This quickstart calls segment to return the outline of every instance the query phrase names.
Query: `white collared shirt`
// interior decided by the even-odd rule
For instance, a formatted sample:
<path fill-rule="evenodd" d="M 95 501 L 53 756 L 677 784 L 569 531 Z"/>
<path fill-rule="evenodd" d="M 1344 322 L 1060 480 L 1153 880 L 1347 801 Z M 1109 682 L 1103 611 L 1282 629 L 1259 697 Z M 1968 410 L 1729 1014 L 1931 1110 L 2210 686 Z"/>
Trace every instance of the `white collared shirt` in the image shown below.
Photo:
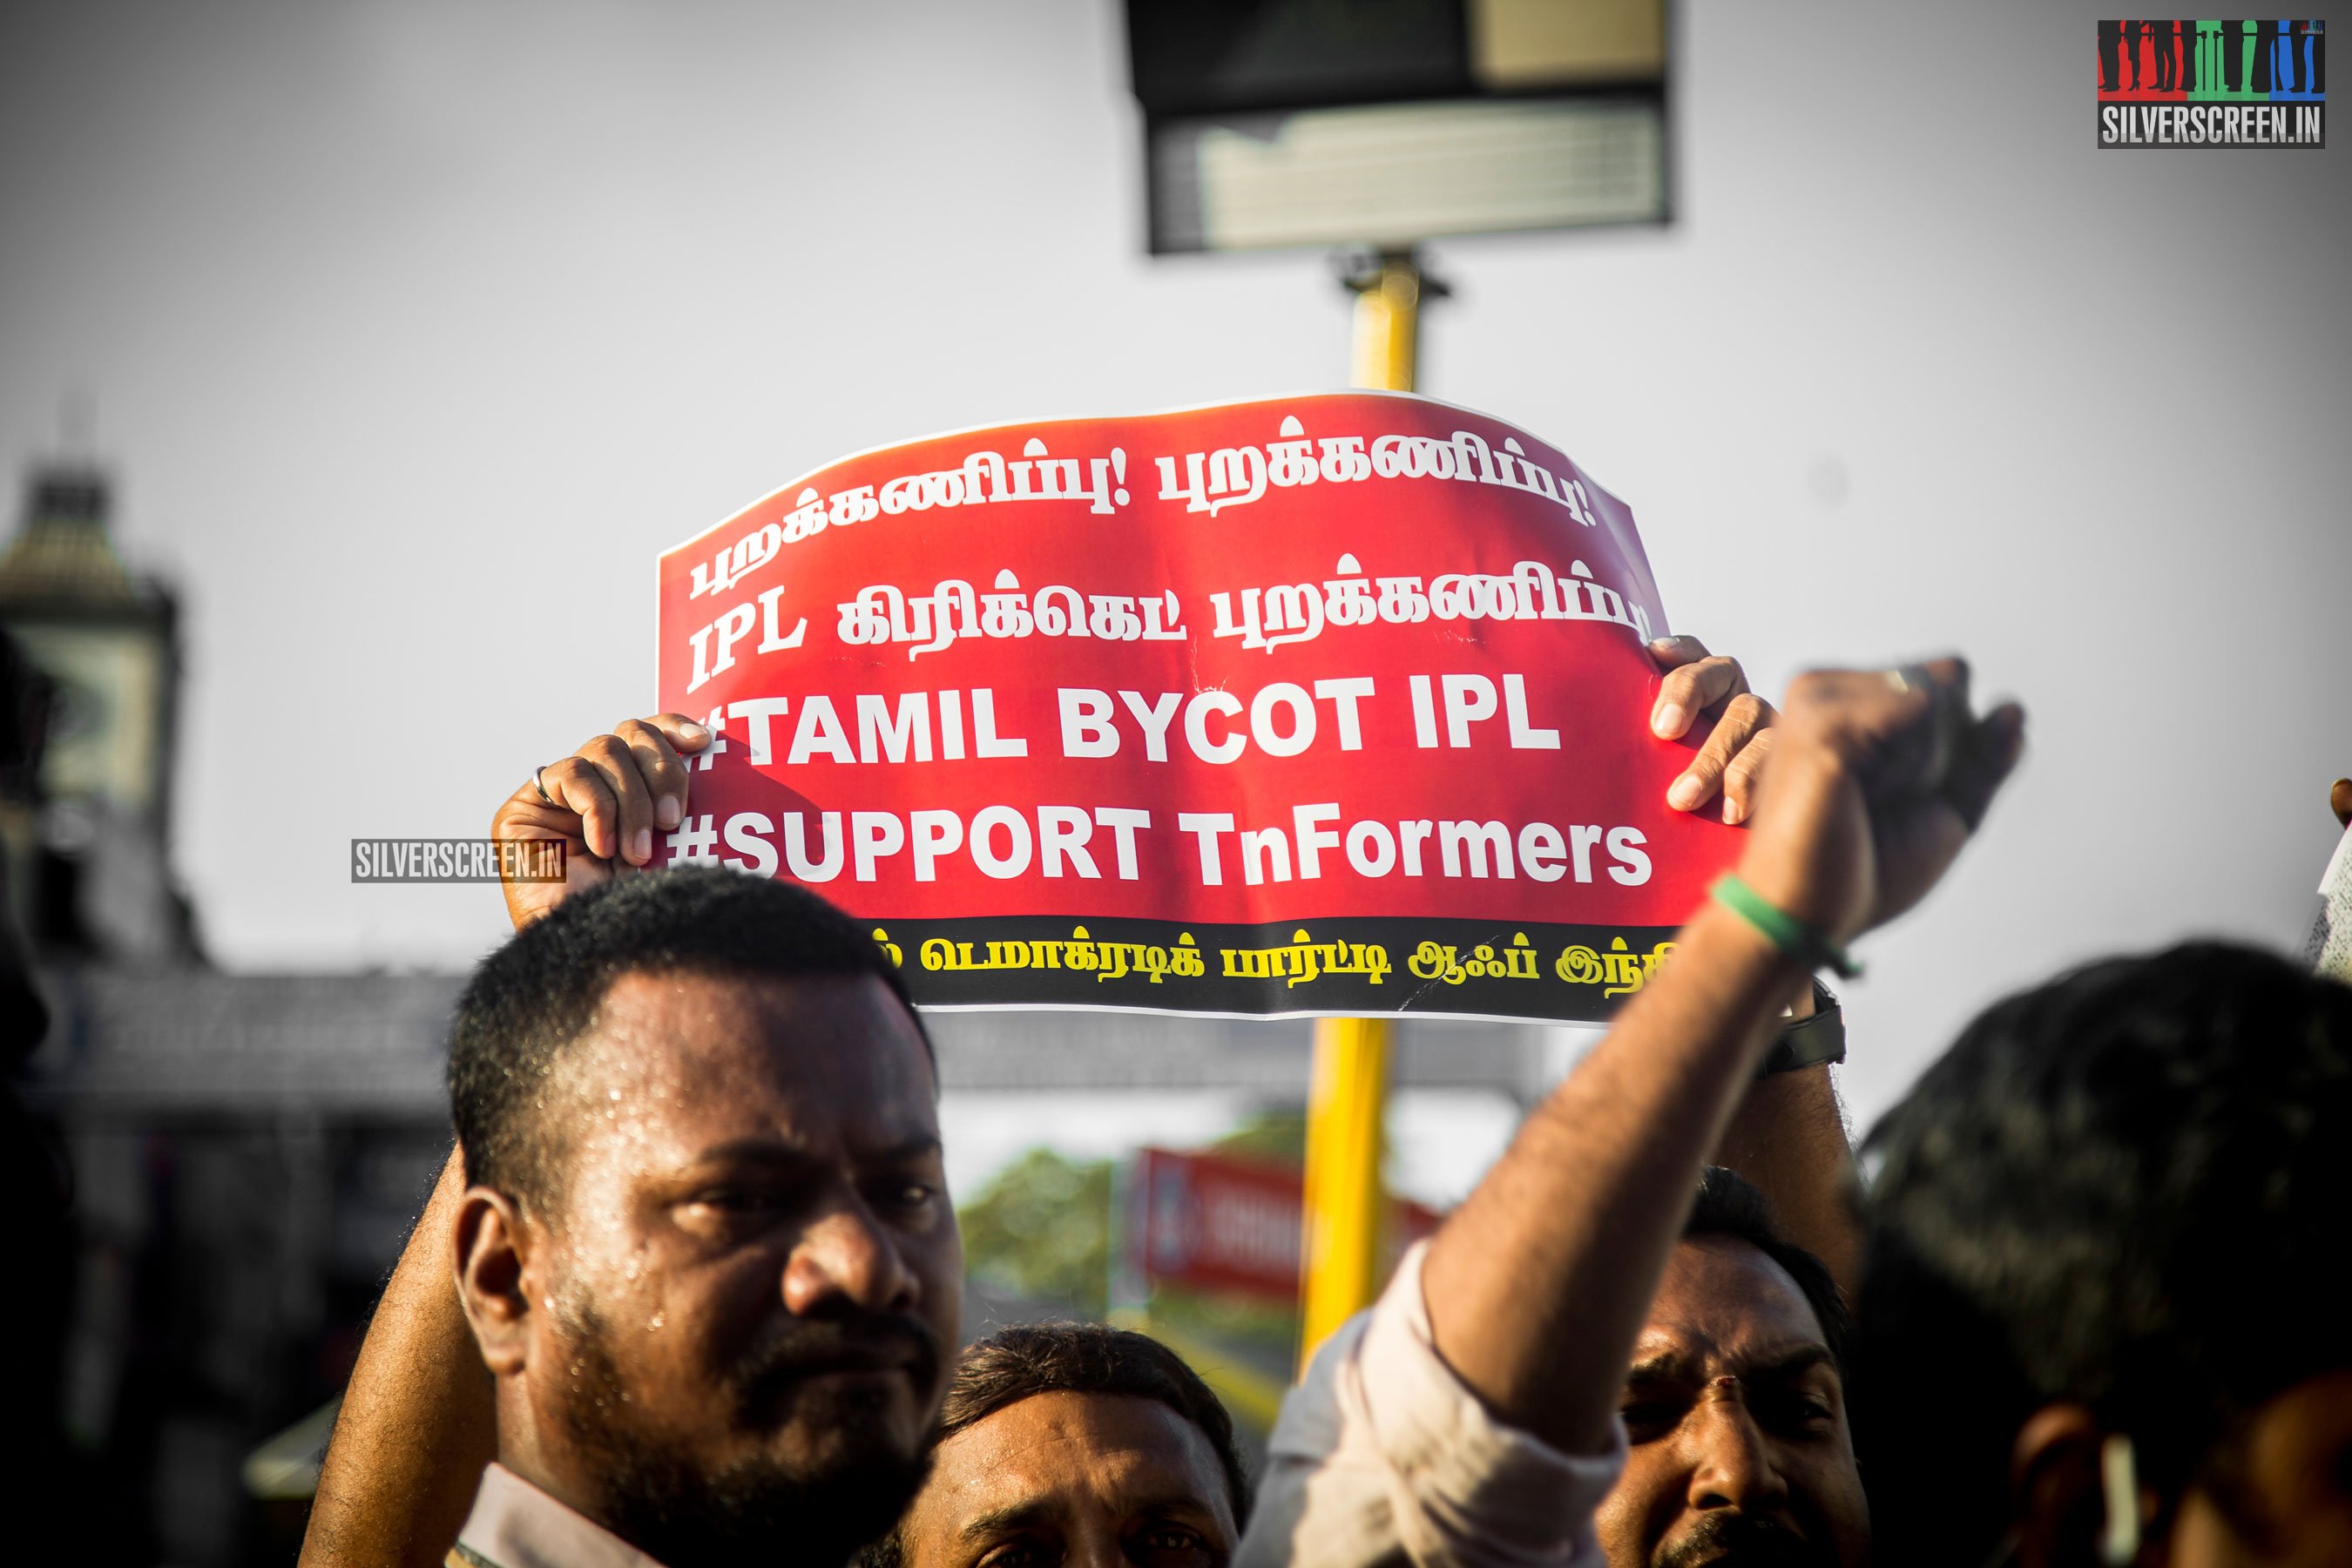
<path fill-rule="evenodd" d="M 657 1561 L 496 1462 L 487 1466 L 471 1510 L 446 1561 L 447 1568 L 664 1568 Z"/>
<path fill-rule="evenodd" d="M 1438 1354 L 1420 1280 L 1426 1242 L 1409 1251 L 1378 1304 L 1345 1323 L 1318 1352 L 1301 1384 L 1286 1396 L 1269 1446 L 1267 1468 L 1233 1568 L 1363 1568 L 1408 1561 L 1418 1568 L 1599 1568 L 1603 1560 L 1591 1526 L 1594 1512 L 1622 1473 L 1627 1449 L 1622 1422 L 1612 1419 L 1611 1449 L 1597 1456 L 1569 1455 L 1496 1420 Z"/>

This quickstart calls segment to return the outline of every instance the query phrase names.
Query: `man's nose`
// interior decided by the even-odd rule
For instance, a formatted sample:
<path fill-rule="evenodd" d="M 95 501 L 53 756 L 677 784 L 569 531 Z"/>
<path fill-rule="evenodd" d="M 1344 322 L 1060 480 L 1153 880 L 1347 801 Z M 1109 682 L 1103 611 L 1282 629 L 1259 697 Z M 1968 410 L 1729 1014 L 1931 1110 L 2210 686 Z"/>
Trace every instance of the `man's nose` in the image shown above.
<path fill-rule="evenodd" d="M 783 1281 L 785 1305 L 795 1316 L 821 1315 L 828 1306 L 845 1302 L 869 1311 L 907 1311 L 915 1306 L 919 1291 L 916 1277 L 890 1235 L 861 1202 L 845 1201 L 813 1219 L 795 1244 L 788 1260 Z"/>
<path fill-rule="evenodd" d="M 1066 1536 L 1059 1568 L 1136 1568 L 1137 1556 L 1130 1553 L 1130 1543 L 1122 1540 L 1118 1520 L 1107 1516 L 1074 1520 Z"/>
<path fill-rule="evenodd" d="M 1727 1378 L 1712 1389 L 1685 1424 L 1687 1439 L 1695 1445 L 1687 1501 L 1694 1510 L 1734 1508 L 1745 1512 L 1769 1510 L 1787 1501 L 1787 1489 L 1769 1444 L 1750 1413 L 1742 1391 Z"/>

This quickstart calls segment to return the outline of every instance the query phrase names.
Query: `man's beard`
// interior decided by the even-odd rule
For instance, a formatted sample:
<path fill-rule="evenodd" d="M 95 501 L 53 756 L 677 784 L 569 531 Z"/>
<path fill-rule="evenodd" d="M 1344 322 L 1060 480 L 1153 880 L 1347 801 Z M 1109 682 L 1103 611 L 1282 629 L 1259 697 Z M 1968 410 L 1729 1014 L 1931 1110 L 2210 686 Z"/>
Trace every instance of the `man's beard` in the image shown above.
<path fill-rule="evenodd" d="M 822 1423 L 831 1439 L 820 1461 L 793 1460 L 758 1449 L 716 1468 L 705 1466 L 646 1417 L 644 1403 L 631 1395 L 612 1349 L 610 1326 L 590 1307 L 577 1309 L 573 1374 L 562 1380 L 562 1413 L 577 1451 L 599 1482 L 598 1521 L 669 1568 L 709 1568 L 752 1560 L 835 1563 L 890 1530 L 919 1489 L 930 1466 L 926 1450 L 903 1451 L 890 1435 L 889 1394 L 867 1385 L 836 1389 L 825 1410 L 803 1412 L 803 1422 Z M 881 1350 L 908 1355 L 907 1376 L 918 1391 L 934 1386 L 939 1355 L 929 1331 L 911 1319 L 893 1317 L 849 1324 L 813 1321 L 743 1356 L 725 1380 L 732 1408 L 701 1413 L 702 1418 L 738 1431 L 772 1432 L 794 1391 L 810 1372 Z"/>
<path fill-rule="evenodd" d="M 1718 1564 L 1723 1568 L 1837 1568 L 1837 1555 L 1830 1542 L 1810 1540 L 1769 1517 L 1720 1510 L 1705 1514 L 1686 1534 L 1653 1555 L 1651 1568 L 1690 1568 Z"/>

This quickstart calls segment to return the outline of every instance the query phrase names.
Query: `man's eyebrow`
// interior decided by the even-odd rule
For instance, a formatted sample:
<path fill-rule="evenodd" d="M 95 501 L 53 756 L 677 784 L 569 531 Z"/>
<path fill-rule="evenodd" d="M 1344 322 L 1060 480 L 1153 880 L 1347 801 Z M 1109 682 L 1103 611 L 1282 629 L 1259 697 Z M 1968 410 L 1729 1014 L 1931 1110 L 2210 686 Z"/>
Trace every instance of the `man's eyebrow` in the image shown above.
<path fill-rule="evenodd" d="M 692 1163 L 696 1165 L 734 1163 L 761 1163 L 794 1166 L 814 1163 L 817 1156 L 803 1146 L 780 1135 L 766 1133 L 735 1139 L 698 1151 Z"/>
<path fill-rule="evenodd" d="M 1821 1364 L 1836 1371 L 1835 1358 L 1825 1344 L 1807 1343 L 1769 1352 L 1743 1363 L 1738 1375 L 1746 1380 L 1789 1381 Z M 1688 1353 L 1677 1350 L 1638 1361 L 1630 1367 L 1625 1379 L 1628 1384 L 1673 1381 L 1699 1382 L 1703 1375 Z"/>
<path fill-rule="evenodd" d="M 1744 1378 L 1790 1381 L 1818 1366 L 1827 1366 L 1833 1372 L 1838 1371 L 1835 1357 L 1825 1344 L 1811 1343 L 1793 1347 L 1786 1352 L 1754 1363 L 1739 1374 Z"/>
<path fill-rule="evenodd" d="M 858 1152 L 860 1160 L 866 1163 L 897 1164 L 912 1163 L 941 1153 L 944 1146 L 937 1133 L 924 1133 L 877 1149 Z"/>
<path fill-rule="evenodd" d="M 819 1163 L 821 1156 L 783 1134 L 762 1133 L 719 1142 L 698 1152 L 694 1163 L 763 1163 L 782 1165 L 805 1165 Z M 938 1155 L 943 1147 L 937 1133 L 921 1133 L 879 1148 L 856 1152 L 860 1163 L 906 1163 Z"/>
<path fill-rule="evenodd" d="M 984 1511 L 968 1520 L 958 1531 L 958 1539 L 966 1542 L 983 1540 L 1041 1522 L 1050 1516 L 1053 1509 L 1045 1499 L 1032 1500 Z"/>
<path fill-rule="evenodd" d="M 1197 1493 L 1181 1490 L 1166 1490 L 1124 1500 L 1120 1505 L 1127 1511 L 1139 1514 L 1161 1515 L 1190 1513 L 1213 1519 L 1215 1512 L 1214 1501 Z"/>
<path fill-rule="evenodd" d="M 982 1512 L 966 1521 L 958 1531 L 959 1540 L 972 1542 L 1024 1529 L 1048 1521 L 1055 1511 L 1049 1500 L 1034 1499 Z M 1118 1500 L 1120 1512 L 1163 1517 L 1186 1513 L 1213 1521 L 1216 1510 L 1213 1501 L 1185 1490 L 1165 1490 Z"/>
<path fill-rule="evenodd" d="M 1677 1380 L 1690 1380 L 1694 1375 L 1690 1366 L 1691 1358 L 1682 1352 L 1670 1352 L 1644 1359 L 1632 1364 L 1626 1375 L 1626 1383 L 1661 1382 Z"/>

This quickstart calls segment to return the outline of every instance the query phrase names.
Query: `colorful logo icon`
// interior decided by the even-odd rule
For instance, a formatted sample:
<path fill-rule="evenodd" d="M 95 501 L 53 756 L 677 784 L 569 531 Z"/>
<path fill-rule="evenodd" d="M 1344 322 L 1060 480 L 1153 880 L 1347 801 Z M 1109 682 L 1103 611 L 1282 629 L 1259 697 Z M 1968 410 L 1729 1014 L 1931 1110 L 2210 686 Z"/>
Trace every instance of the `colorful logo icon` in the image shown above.
<path fill-rule="evenodd" d="M 2319 18 L 2282 19 L 2120 19 L 2097 22 L 2098 145 L 2104 148 L 2248 147 L 2317 148 L 2325 146 L 2326 29 Z"/>

